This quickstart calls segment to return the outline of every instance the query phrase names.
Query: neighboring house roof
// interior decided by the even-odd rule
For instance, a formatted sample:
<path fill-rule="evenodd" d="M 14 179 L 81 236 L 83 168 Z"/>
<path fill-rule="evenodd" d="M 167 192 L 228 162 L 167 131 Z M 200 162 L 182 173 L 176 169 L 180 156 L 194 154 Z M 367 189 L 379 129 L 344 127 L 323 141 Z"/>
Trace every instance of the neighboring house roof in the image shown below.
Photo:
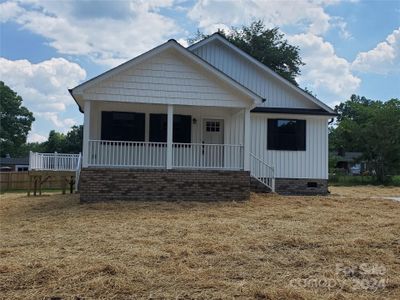
<path fill-rule="evenodd" d="M 213 41 L 217 40 L 225 45 L 244 58 L 258 67 L 264 72 L 269 75 L 273 77 L 282 83 L 289 88 L 305 97 L 308 100 L 312 102 L 326 111 L 332 114 L 336 114 L 334 110 L 324 103 L 315 97 L 311 95 L 287 80 L 259 61 L 247 53 L 230 42 L 224 37 L 219 33 L 215 33 L 209 37 L 202 40 L 188 47 L 191 51 L 203 46 L 204 45 Z"/>
<path fill-rule="evenodd" d="M 0 158 L 0 165 L 29 165 L 29 157 L 25 157 L 13 158 L 7 157 L 9 158 Z"/>
<path fill-rule="evenodd" d="M 84 90 L 105 80 L 139 64 L 140 63 L 162 52 L 172 48 L 176 50 L 181 54 L 217 77 L 239 92 L 244 94 L 255 101 L 261 103 L 264 99 L 246 87 L 242 85 L 201 58 L 182 46 L 174 40 L 170 40 L 165 43 L 152 49 L 147 52 L 136 57 L 112 69 L 101 74 L 100 75 L 81 84 L 72 89 L 68 90 L 77 103 L 81 112 L 83 112 L 81 105 L 78 103 L 79 97 L 83 95 Z"/>

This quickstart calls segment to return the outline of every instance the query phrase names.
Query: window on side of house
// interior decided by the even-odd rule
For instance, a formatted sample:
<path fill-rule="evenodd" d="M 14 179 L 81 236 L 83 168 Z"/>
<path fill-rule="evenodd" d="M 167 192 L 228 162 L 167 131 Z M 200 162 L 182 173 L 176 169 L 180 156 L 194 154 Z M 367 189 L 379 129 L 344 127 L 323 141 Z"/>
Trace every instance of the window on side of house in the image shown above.
<path fill-rule="evenodd" d="M 108 111 L 102 111 L 101 134 L 101 140 L 128 141 L 145 141 L 145 113 L 118 112 Z"/>
<path fill-rule="evenodd" d="M 302 151 L 306 150 L 306 120 L 282 119 L 268 119 L 268 126 L 267 149 L 270 150 L 281 150 Z"/>
<path fill-rule="evenodd" d="M 178 143 L 191 143 L 191 115 L 174 115 L 173 120 L 173 142 Z M 150 114 L 149 142 L 167 142 L 167 114 Z"/>

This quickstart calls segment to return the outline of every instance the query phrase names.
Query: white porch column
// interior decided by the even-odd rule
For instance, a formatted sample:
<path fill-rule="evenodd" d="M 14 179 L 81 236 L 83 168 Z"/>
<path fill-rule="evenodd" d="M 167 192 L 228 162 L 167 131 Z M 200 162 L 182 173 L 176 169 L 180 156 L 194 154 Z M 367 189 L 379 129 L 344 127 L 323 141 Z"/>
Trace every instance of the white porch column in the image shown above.
<path fill-rule="evenodd" d="M 246 108 L 244 111 L 244 170 L 246 171 L 250 171 L 250 150 L 251 130 L 250 112 L 250 108 Z"/>
<path fill-rule="evenodd" d="M 167 163 L 167 169 L 172 169 L 173 155 L 173 150 L 172 146 L 173 142 L 173 105 L 168 105 L 167 114 Z"/>
<path fill-rule="evenodd" d="M 91 106 L 91 101 L 86 100 L 84 104 L 84 116 L 83 137 L 83 150 L 82 163 L 82 167 L 88 167 L 89 161 L 89 152 L 88 154 L 89 149 L 90 129 Z"/>

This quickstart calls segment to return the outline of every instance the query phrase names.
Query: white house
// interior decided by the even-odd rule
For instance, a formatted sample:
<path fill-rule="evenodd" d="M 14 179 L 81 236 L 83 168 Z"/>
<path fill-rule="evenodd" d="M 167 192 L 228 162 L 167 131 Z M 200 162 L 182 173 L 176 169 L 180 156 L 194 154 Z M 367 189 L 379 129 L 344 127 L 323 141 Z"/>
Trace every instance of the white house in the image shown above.
<path fill-rule="evenodd" d="M 292 84 L 229 42 L 219 34 L 215 34 L 187 48 L 171 40 L 70 90 L 71 94 L 84 114 L 83 157 L 80 188 L 82 201 L 114 199 L 166 199 L 199 200 L 244 199 L 249 196 L 250 185 L 284 193 L 326 193 L 328 173 L 328 122 L 336 113 L 322 102 Z"/>

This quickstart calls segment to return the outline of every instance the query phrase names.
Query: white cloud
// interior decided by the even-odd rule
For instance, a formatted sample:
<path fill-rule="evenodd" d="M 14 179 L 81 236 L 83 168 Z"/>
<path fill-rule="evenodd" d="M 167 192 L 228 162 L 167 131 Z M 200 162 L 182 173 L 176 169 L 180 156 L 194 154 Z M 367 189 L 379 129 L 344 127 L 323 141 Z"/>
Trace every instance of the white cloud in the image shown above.
<path fill-rule="evenodd" d="M 51 123 L 60 129 L 64 132 L 67 132 L 72 126 L 77 124 L 77 123 L 74 119 L 70 118 L 62 119 L 60 118 L 57 112 L 36 112 L 35 116 L 41 118 L 43 118 L 47 120 L 53 122 Z"/>
<path fill-rule="evenodd" d="M 351 73 L 351 64 L 345 59 L 337 56 L 332 45 L 321 38 L 310 33 L 291 36 L 288 36 L 289 42 L 300 47 L 301 51 L 300 54 L 303 60 L 306 64 L 302 69 L 302 74 L 299 78 L 299 82 L 302 86 L 306 86 L 316 93 L 323 100 L 328 101 L 331 105 L 348 97 L 357 90 L 362 80 Z"/>
<path fill-rule="evenodd" d="M 28 135 L 27 142 L 31 143 L 36 142 L 41 143 L 47 140 L 47 137 L 44 136 L 37 133 L 32 132 Z"/>
<path fill-rule="evenodd" d="M 386 40 L 380 43 L 373 49 L 369 51 L 365 52 L 359 52 L 352 64 L 352 69 L 357 71 L 381 74 L 387 74 L 391 72 L 399 72 L 400 68 L 400 27 L 393 31 L 386 39 Z"/>
<path fill-rule="evenodd" d="M 213 32 L 218 28 L 229 25 L 238 26 L 245 24 L 253 20 L 262 19 L 267 26 L 271 27 L 289 25 L 294 25 L 305 28 L 309 32 L 316 34 L 323 34 L 335 24 L 336 20 L 324 11 L 325 6 L 337 3 L 339 1 L 320 1 L 316 0 L 292 1 L 275 1 L 255 0 L 251 1 L 243 0 L 227 0 L 223 1 L 215 0 L 199 0 L 189 12 L 188 16 L 199 24 L 199 27 L 207 33 Z"/>
<path fill-rule="evenodd" d="M 26 1 L 20 2 L 18 7 L 12 9 L 19 11 L 7 13 L 3 21 L 11 21 L 21 25 L 25 29 L 49 39 L 49 45 L 56 49 L 60 54 L 81 55 L 86 55 L 96 62 L 109 66 L 113 66 L 145 52 L 170 38 L 182 31 L 173 20 L 158 13 L 158 9 L 172 6 L 173 0 L 161 0 L 143 1 L 139 0 L 121 1 L 44 1 L 36 0 L 26 5 Z M 5 2 L 9 6 L 15 7 L 15 3 Z"/>
<path fill-rule="evenodd" d="M 42 118 L 51 121 L 53 125 L 64 131 L 68 129 L 76 123 L 72 118 L 62 119 L 59 117 L 66 109 L 68 105 L 74 104 L 72 97 L 68 94 L 68 89 L 73 87 L 86 78 L 86 72 L 78 64 L 70 62 L 63 58 L 54 58 L 35 64 L 32 63 L 27 60 L 19 60 L 13 61 L 0 57 L 0 78 L 23 98 L 23 105 L 33 112 L 36 119 L 35 123 Z"/>
<path fill-rule="evenodd" d="M 23 9 L 19 7 L 17 3 L 13 2 L 3 2 L 5 3 L 0 3 L 0 22 L 6 22 L 14 18 L 20 14 L 23 10 Z"/>

